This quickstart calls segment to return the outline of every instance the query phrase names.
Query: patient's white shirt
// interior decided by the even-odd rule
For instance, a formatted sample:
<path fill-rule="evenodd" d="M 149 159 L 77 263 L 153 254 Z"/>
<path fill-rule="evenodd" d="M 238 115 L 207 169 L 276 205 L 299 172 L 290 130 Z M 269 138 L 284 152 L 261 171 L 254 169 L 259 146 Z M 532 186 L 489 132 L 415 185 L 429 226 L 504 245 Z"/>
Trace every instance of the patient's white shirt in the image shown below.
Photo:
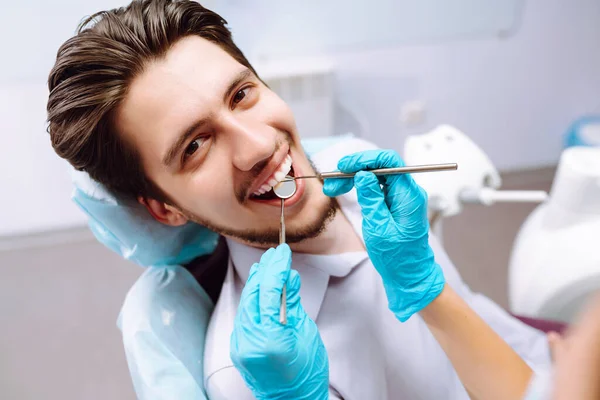
<path fill-rule="evenodd" d="M 328 354 L 330 367 L 330 398 L 353 400 L 418 399 L 469 399 L 450 362 L 418 314 L 403 323 L 399 322 L 389 309 L 382 281 L 365 252 L 331 255 L 292 254 L 292 268 L 299 272 L 302 284 L 300 292 L 302 304 L 307 313 L 316 323 Z M 210 400 L 242 400 L 254 398 L 230 359 L 230 338 L 241 292 L 252 264 L 259 261 L 263 251 L 229 240 L 230 260 L 222 290 L 207 331 L 204 361 L 205 387 Z M 447 281 L 460 296 L 534 368 L 548 366 L 550 362 L 548 347 L 545 335 L 516 320 L 487 298 L 471 292 L 463 282 L 453 264 L 435 238 L 431 237 L 430 242 L 437 261 L 441 266 Z M 342 211 L 362 239 L 362 220 L 355 191 L 338 198 Z"/>

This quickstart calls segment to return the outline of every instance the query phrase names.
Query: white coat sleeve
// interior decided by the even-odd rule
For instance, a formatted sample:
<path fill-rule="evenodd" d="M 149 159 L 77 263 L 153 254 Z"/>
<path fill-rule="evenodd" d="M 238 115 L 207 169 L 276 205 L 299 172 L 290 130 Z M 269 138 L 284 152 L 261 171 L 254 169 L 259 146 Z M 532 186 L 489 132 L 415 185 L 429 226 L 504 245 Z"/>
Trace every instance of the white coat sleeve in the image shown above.
<path fill-rule="evenodd" d="M 118 325 L 122 332 L 124 348 L 137 399 L 146 400 L 207 400 L 203 384 L 203 361 L 206 330 L 213 307 L 212 302 L 206 293 L 189 272 L 180 266 L 149 267 L 137 281 L 127 295 L 119 316 Z"/>

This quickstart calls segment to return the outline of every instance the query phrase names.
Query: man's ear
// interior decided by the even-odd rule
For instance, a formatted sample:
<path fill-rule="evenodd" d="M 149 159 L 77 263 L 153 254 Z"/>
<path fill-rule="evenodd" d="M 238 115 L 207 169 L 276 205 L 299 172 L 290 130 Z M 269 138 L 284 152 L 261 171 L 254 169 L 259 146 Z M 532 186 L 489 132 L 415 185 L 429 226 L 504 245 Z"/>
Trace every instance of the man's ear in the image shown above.
<path fill-rule="evenodd" d="M 158 221 L 164 224 L 172 226 L 181 226 L 188 222 L 188 218 L 184 215 L 176 208 L 163 202 L 154 199 L 146 198 L 139 196 L 137 201 L 144 206 L 145 206 L 149 213 Z"/>

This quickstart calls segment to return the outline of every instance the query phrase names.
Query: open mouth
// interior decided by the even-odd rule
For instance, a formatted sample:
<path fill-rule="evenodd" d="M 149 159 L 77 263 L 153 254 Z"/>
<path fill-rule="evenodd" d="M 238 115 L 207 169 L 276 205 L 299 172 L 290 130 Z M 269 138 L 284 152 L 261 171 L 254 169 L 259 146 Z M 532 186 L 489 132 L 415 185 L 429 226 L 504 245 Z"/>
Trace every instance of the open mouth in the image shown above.
<path fill-rule="evenodd" d="M 278 198 L 274 192 L 273 187 L 283 180 L 287 176 L 295 176 L 294 173 L 291 156 L 288 154 L 278 169 L 278 170 L 273 173 L 258 190 L 250 195 L 250 200 L 264 201 L 273 200 Z"/>

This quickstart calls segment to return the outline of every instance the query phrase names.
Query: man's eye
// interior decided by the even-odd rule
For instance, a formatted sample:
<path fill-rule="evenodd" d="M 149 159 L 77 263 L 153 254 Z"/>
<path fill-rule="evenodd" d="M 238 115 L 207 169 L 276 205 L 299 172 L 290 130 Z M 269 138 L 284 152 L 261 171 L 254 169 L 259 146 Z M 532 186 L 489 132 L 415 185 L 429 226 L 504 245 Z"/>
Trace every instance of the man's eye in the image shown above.
<path fill-rule="evenodd" d="M 187 158 L 194 154 L 201 146 L 203 142 L 206 139 L 202 138 L 197 138 L 189 144 L 185 151 L 184 157 Z"/>
<path fill-rule="evenodd" d="M 236 105 L 246 97 L 247 93 L 250 89 L 251 88 L 245 88 L 240 90 L 234 95 L 233 100 L 233 104 Z"/>

